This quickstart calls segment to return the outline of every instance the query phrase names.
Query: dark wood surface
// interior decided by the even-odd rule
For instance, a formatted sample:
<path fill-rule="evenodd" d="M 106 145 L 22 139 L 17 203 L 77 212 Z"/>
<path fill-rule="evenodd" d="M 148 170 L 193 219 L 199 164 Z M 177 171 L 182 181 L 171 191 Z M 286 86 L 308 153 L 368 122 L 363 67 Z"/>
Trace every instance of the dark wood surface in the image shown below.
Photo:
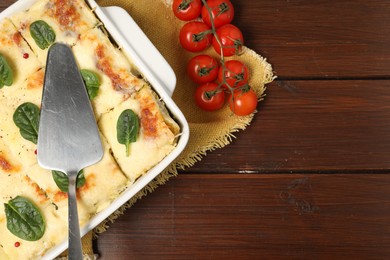
<path fill-rule="evenodd" d="M 354 0 L 334 1 L 282 0 L 235 0 L 236 12 L 235 24 L 243 30 L 247 46 L 268 58 L 278 76 L 277 80 L 268 87 L 266 100 L 259 105 L 259 112 L 249 128 L 236 134 L 237 138 L 231 145 L 210 153 L 200 162 L 138 202 L 93 243 L 102 259 L 268 259 L 272 258 L 315 259 L 390 259 L 390 249 L 390 121 L 390 2 Z M 0 11 L 15 1 L 1 0 Z"/>

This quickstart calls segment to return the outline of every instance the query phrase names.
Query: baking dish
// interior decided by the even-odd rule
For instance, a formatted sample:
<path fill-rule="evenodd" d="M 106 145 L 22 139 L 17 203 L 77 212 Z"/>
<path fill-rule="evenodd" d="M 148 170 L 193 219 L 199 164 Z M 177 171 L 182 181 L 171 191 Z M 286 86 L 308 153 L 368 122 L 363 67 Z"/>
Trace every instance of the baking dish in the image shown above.
<path fill-rule="evenodd" d="M 189 139 L 189 126 L 183 114 L 171 98 L 176 84 L 176 77 L 172 69 L 167 62 L 131 17 L 124 9 L 115 6 L 109 7 L 101 7 L 93 0 L 85 0 L 87 2 L 112 38 L 117 44 L 131 60 L 138 70 L 153 87 L 153 88 L 163 101 L 175 120 L 180 125 L 181 131 L 179 139 L 176 148 L 165 158 L 157 165 L 142 176 L 134 183 L 129 187 L 115 200 L 107 208 L 95 215 L 81 231 L 81 235 L 84 235 L 98 225 L 145 187 L 179 156 L 184 149 Z M 1 13 L 0 14 L 0 20 L 19 12 L 29 9 L 37 0 L 19 0 Z M 63 252 L 68 246 L 67 240 L 48 251 L 41 259 L 53 259 Z M 131 37 L 124 32 L 131 31 Z"/>

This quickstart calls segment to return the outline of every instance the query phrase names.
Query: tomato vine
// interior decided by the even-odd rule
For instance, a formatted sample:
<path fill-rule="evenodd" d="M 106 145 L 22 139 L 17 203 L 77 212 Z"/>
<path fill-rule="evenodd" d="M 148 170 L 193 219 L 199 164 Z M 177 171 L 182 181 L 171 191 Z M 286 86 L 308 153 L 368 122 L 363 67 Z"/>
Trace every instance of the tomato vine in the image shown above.
<path fill-rule="evenodd" d="M 248 84 L 249 76 L 248 67 L 240 61 L 234 59 L 226 60 L 227 57 L 238 56 L 242 54 L 242 49 L 244 42 L 242 31 L 231 23 L 234 17 L 234 7 L 230 0 L 174 0 L 173 5 L 173 11 L 178 18 L 184 21 L 192 20 L 186 16 L 182 17 L 184 12 L 191 13 L 191 17 L 202 18 L 185 24 L 180 33 L 180 42 L 183 48 L 191 52 L 200 52 L 206 49 L 212 45 L 214 49 L 219 55 L 218 76 L 210 75 L 207 73 L 215 73 L 215 65 L 211 66 L 212 62 L 206 63 L 206 60 L 211 61 L 212 57 L 207 55 L 199 55 L 194 57 L 188 64 L 187 70 L 192 80 L 199 85 L 195 95 L 196 104 L 202 109 L 208 111 L 212 111 L 222 108 L 227 95 L 229 107 L 236 115 L 244 116 L 253 113 L 256 109 L 258 99 L 255 93 Z M 221 100 L 221 92 L 226 92 L 226 94 Z M 201 2 L 202 7 L 199 11 L 199 2 Z M 205 83 L 214 83 L 208 84 L 205 88 Z M 213 98 L 218 95 L 220 98 Z M 181 5 L 181 9 L 176 8 Z M 192 29 L 188 29 L 190 24 Z M 187 9 L 182 8 L 186 5 Z M 185 36 L 183 32 L 185 29 Z M 198 63 L 194 62 L 196 59 Z"/>

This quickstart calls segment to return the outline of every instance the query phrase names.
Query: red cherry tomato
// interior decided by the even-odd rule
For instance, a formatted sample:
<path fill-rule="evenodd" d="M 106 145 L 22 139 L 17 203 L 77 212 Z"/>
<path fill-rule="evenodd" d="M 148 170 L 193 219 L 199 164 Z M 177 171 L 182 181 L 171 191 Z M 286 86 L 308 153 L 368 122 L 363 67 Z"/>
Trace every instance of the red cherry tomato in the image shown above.
<path fill-rule="evenodd" d="M 206 83 L 209 82 L 213 81 L 217 78 L 218 70 L 218 66 L 219 68 L 217 61 L 212 57 L 208 55 L 199 55 L 194 57 L 189 61 L 189 62 L 187 66 L 187 72 L 192 81 L 198 84 Z"/>
<path fill-rule="evenodd" d="M 186 21 L 188 21 L 193 20 L 199 16 L 201 12 L 202 4 L 201 0 L 174 0 L 172 6 L 173 11 L 176 17 L 181 20 Z"/>
<path fill-rule="evenodd" d="M 233 95 L 229 95 L 228 99 L 229 105 L 230 108 L 233 113 L 239 116 L 245 116 L 250 114 L 254 112 L 255 111 L 257 106 L 258 100 L 256 93 L 251 89 L 250 90 L 245 92 L 243 91 L 235 91 Z"/>
<path fill-rule="evenodd" d="M 218 74 L 218 81 L 223 83 L 223 79 L 227 83 L 223 85 L 223 86 L 227 88 L 227 84 L 232 88 L 236 89 L 246 84 L 247 84 L 249 77 L 248 69 L 246 65 L 241 62 L 237 60 L 230 60 L 225 62 L 225 69 L 222 68 L 224 67 L 220 67 Z"/>
<path fill-rule="evenodd" d="M 180 31 L 179 39 L 182 46 L 185 49 L 192 52 L 197 52 L 201 51 L 205 49 L 211 45 L 212 38 L 212 34 L 209 27 L 205 23 L 196 21 L 192 21 L 184 25 Z"/>
<path fill-rule="evenodd" d="M 197 88 L 194 95 L 195 101 L 197 105 L 197 106 L 206 111 L 214 111 L 219 109 L 223 107 L 225 100 L 225 92 L 222 90 L 217 90 L 218 86 L 216 83 L 210 82 L 211 83 L 206 83 L 199 86 Z"/>
<path fill-rule="evenodd" d="M 214 20 L 214 26 L 217 28 L 223 25 L 231 23 L 234 17 L 234 8 L 230 0 L 208 0 L 206 3 L 210 9 L 212 16 Z M 204 5 L 201 12 L 202 18 L 205 23 L 211 27 L 212 25 L 210 17 L 210 13 L 206 6 L 207 5 Z"/>
<path fill-rule="evenodd" d="M 218 43 L 217 39 L 214 37 L 212 41 L 212 44 L 216 52 L 220 54 L 221 52 L 221 47 L 222 49 L 223 55 L 227 57 L 232 56 L 236 54 L 240 54 L 244 43 L 244 41 L 242 33 L 239 28 L 231 24 L 227 24 L 217 29 L 216 33 L 221 42 L 222 46 Z"/>

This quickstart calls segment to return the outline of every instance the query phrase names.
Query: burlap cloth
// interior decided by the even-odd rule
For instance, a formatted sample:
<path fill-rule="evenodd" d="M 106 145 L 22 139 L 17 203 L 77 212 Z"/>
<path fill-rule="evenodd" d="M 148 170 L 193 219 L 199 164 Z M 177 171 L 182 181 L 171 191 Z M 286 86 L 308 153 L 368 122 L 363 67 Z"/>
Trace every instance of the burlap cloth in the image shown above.
<path fill-rule="evenodd" d="M 173 99 L 184 114 L 190 126 L 190 139 L 187 147 L 177 160 L 156 179 L 130 201 L 116 212 L 98 227 L 83 238 L 83 248 L 87 258 L 93 259 L 92 238 L 98 234 L 103 232 L 108 228 L 108 224 L 112 222 L 137 200 L 148 193 L 153 191 L 157 186 L 165 183 L 169 178 L 177 175 L 177 170 L 189 167 L 198 161 L 209 151 L 228 145 L 234 137 L 233 133 L 246 128 L 250 123 L 254 115 L 243 117 L 234 116 L 228 107 L 217 112 L 205 112 L 197 108 L 192 97 L 196 87 L 186 75 L 186 64 L 195 54 L 187 52 L 180 46 L 178 38 L 179 30 L 184 23 L 175 18 L 171 9 L 172 0 L 96 0 L 100 6 L 118 6 L 124 8 L 128 12 L 170 64 L 177 75 L 177 85 L 173 95 Z M 273 81 L 274 77 L 271 65 L 267 63 L 265 59 L 246 47 L 241 56 L 232 58 L 242 61 L 248 66 L 250 73 L 250 79 L 249 83 L 256 92 L 261 101 L 265 95 L 265 85 Z M 218 57 L 212 48 L 205 52 L 217 58 Z"/>

